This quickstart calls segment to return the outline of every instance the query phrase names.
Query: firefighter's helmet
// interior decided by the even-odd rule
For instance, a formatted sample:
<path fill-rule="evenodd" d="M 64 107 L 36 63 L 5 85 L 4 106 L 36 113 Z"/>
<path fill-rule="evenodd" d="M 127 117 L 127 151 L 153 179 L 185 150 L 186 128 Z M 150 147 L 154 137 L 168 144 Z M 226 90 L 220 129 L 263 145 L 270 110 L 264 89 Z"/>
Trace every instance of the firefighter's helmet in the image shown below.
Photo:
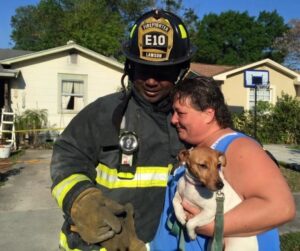
<path fill-rule="evenodd" d="M 191 46 L 188 32 L 184 24 L 180 18 L 171 12 L 156 9 L 146 13 L 139 18 L 133 26 L 130 33 L 129 40 L 123 44 L 123 51 L 127 59 L 135 63 L 148 65 L 165 66 L 181 64 L 190 61 L 194 51 L 193 47 Z"/>

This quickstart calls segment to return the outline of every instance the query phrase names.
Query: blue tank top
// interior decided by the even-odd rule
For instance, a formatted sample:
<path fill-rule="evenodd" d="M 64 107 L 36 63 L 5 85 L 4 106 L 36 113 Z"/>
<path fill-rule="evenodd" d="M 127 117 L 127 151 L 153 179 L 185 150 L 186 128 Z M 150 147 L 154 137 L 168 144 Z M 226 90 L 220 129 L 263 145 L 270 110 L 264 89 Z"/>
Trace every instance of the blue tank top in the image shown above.
<path fill-rule="evenodd" d="M 175 170 L 174 174 L 169 177 L 168 186 L 166 192 L 164 207 L 156 234 L 153 240 L 149 243 L 149 247 L 150 251 L 178 251 L 180 244 L 180 235 L 174 235 L 170 230 L 168 222 L 175 222 L 176 220 L 172 203 L 172 200 L 176 191 L 177 183 L 180 178 L 184 174 L 185 168 L 182 166 Z M 258 249 L 257 251 L 280 251 L 280 243 L 278 231 L 277 229 L 273 229 L 257 235 Z M 185 251 L 206 251 L 209 241 L 209 237 L 198 235 L 195 240 L 190 240 L 184 230 L 182 238 L 184 238 L 184 244 Z M 247 136 L 241 133 L 236 132 L 225 135 L 217 140 L 211 147 L 221 152 L 225 152 L 228 146 L 234 139 Z"/>

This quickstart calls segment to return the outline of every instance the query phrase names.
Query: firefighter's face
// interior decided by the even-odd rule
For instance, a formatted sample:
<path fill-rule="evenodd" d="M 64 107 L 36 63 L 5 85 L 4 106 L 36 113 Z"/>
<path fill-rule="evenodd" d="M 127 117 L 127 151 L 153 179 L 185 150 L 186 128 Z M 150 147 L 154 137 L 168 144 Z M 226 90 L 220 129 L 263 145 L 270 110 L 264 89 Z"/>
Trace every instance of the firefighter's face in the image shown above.
<path fill-rule="evenodd" d="M 136 64 L 134 68 L 133 81 L 134 85 L 137 90 L 145 99 L 151 103 L 156 103 L 168 96 L 170 92 L 174 85 L 174 83 L 177 79 L 179 70 L 175 67 L 169 66 L 148 66 Z"/>

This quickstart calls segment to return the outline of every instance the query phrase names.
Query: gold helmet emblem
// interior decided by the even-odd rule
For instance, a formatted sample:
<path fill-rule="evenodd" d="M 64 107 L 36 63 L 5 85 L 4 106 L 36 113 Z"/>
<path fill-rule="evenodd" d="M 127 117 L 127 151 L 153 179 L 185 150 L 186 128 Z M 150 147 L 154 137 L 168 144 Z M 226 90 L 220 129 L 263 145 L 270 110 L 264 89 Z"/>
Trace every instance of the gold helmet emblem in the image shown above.
<path fill-rule="evenodd" d="M 141 58 L 148 61 L 164 61 L 168 60 L 173 46 L 173 35 L 174 31 L 169 21 L 162 17 L 157 19 L 152 16 L 142 21 L 138 28 L 138 43 L 140 55 L 140 59 Z"/>

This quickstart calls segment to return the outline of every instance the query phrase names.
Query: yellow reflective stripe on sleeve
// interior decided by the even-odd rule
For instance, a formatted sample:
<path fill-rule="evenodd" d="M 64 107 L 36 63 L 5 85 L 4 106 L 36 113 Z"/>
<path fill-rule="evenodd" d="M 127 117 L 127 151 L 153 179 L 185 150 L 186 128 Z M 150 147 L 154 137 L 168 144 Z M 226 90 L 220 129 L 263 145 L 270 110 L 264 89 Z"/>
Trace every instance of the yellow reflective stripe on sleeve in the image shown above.
<path fill-rule="evenodd" d="M 59 244 L 60 242 L 60 247 L 62 248 L 66 251 L 83 251 L 81 250 L 76 248 L 74 249 L 69 248 L 67 241 L 67 239 L 66 235 L 62 232 L 60 232 L 60 239 Z M 99 251 L 108 251 L 104 248 L 100 248 Z M 95 251 L 97 251 L 96 249 Z"/>
<path fill-rule="evenodd" d="M 130 173 L 123 172 L 119 172 L 118 175 L 119 178 L 132 179 L 134 178 L 134 174 Z"/>
<path fill-rule="evenodd" d="M 59 207 L 62 208 L 63 201 L 66 195 L 71 189 L 73 187 L 79 182 L 87 180 L 90 181 L 90 180 L 87 176 L 80 174 L 73 174 L 62 181 L 56 185 L 52 191 L 52 195 L 56 200 L 58 204 Z"/>
<path fill-rule="evenodd" d="M 115 188 L 122 188 L 127 187 L 125 188 L 141 187 L 145 188 L 146 187 L 166 187 L 168 179 L 169 174 L 172 168 L 172 164 L 167 167 L 137 167 L 136 172 L 133 179 L 121 179 L 118 177 L 118 173 L 116 169 L 111 169 L 106 166 L 100 163 L 97 167 L 97 177 L 96 179 L 97 183 L 110 189 Z"/>
<path fill-rule="evenodd" d="M 186 30 L 182 24 L 180 24 L 179 27 L 181 34 L 181 38 L 183 39 L 187 38 L 187 34 Z"/>

